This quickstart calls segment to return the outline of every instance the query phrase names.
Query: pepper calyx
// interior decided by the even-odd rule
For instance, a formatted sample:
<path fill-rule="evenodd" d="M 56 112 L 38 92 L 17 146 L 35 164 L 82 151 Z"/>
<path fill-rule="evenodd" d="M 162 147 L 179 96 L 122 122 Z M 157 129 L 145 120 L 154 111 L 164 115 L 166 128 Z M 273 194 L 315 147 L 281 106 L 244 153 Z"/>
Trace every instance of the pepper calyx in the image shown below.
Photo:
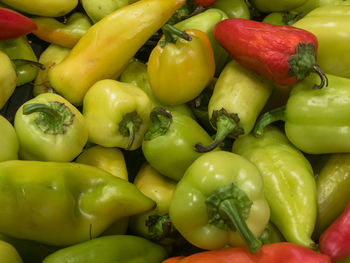
<path fill-rule="evenodd" d="M 127 145 L 125 149 L 128 150 L 131 148 L 135 139 L 135 136 L 138 131 L 139 130 L 142 123 L 142 119 L 141 118 L 136 111 L 132 111 L 123 115 L 123 117 L 120 123 L 119 124 L 119 130 L 120 134 L 124 136 L 129 138 L 129 140 Z"/>
<path fill-rule="evenodd" d="M 176 41 L 180 38 L 181 38 L 187 41 L 191 41 L 192 39 L 192 37 L 184 31 L 181 30 L 169 24 L 165 24 L 162 28 L 162 29 L 164 36 L 160 43 L 160 47 L 164 48 L 168 43 L 176 43 Z"/>
<path fill-rule="evenodd" d="M 163 135 L 168 131 L 173 120 L 171 112 L 161 107 L 154 107 L 151 112 L 150 117 L 151 124 L 148 130 L 144 136 L 144 140 L 151 140 L 159 136 Z"/>
<path fill-rule="evenodd" d="M 170 219 L 169 214 L 165 213 L 167 214 L 159 215 L 150 215 L 146 221 L 146 225 L 148 228 L 148 232 L 149 230 L 151 240 L 155 241 L 159 241 L 163 240 L 172 236 L 176 233 L 176 230 L 173 225 Z"/>

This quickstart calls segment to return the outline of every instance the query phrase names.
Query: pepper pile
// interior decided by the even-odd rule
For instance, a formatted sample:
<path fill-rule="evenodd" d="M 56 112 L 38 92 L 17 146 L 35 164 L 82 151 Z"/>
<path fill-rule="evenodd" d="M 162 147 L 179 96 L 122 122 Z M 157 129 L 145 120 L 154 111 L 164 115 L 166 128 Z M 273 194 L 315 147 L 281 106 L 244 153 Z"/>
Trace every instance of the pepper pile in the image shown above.
<path fill-rule="evenodd" d="M 120 0 L 116 1 L 96 0 L 33 1 L 1 0 L 0 9 L 0 263 L 132 263 L 172 263 L 295 262 L 324 263 L 350 261 L 350 152 L 350 68 L 349 64 L 350 14 L 350 1 L 308 0 L 250 0 Z"/>

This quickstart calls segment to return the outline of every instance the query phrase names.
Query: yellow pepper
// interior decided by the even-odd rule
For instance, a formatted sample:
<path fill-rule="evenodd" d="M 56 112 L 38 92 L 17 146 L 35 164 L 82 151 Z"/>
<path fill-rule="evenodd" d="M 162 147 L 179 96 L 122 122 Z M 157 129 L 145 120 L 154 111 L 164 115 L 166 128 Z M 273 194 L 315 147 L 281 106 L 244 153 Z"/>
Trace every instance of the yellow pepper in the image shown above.
<path fill-rule="evenodd" d="M 4 52 L 0 51 L 0 109 L 2 109 L 14 91 L 16 87 L 17 76 L 14 67 L 13 67 L 10 59 Z"/>

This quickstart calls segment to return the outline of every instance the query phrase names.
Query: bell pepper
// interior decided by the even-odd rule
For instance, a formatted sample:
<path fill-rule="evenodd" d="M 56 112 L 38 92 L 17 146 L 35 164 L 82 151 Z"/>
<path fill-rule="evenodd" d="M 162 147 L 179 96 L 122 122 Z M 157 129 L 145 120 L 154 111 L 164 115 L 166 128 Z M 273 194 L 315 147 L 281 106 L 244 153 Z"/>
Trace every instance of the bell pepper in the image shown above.
<path fill-rule="evenodd" d="M 344 211 L 332 223 L 321 235 L 319 241 L 319 246 L 321 253 L 328 255 L 332 261 L 340 260 L 350 256 L 350 203 L 349 201 Z"/>
<path fill-rule="evenodd" d="M 249 8 L 245 0 L 217 0 L 214 4 L 209 7 L 212 8 L 217 8 L 221 10 L 227 14 L 228 18 L 239 18 L 250 19 L 250 13 Z"/>
<path fill-rule="evenodd" d="M 24 103 L 17 111 L 15 116 L 14 125 L 19 141 L 20 146 L 19 155 L 21 159 L 64 162 L 71 161 L 80 153 L 87 142 L 88 136 L 87 126 L 83 115 L 70 103 L 58 94 L 50 93 L 44 93 Z"/>
<path fill-rule="evenodd" d="M 94 23 L 96 23 L 106 16 L 108 15 L 114 11 L 120 8 L 128 5 L 137 1 L 139 0 L 86 0 L 82 0 L 81 3 L 83 7 L 84 10 L 93 22 Z"/>
<path fill-rule="evenodd" d="M 16 38 L 30 33 L 31 32 L 36 29 L 36 24 L 29 18 L 13 10 L 6 8 L 0 7 L 0 40 Z"/>
<path fill-rule="evenodd" d="M 80 12 L 75 12 L 71 15 L 70 15 L 66 22 L 62 23 L 54 18 L 50 17 L 35 17 L 31 19 L 37 24 L 37 29 L 31 32 L 36 36 L 42 40 L 47 42 L 56 44 L 68 48 L 72 48 L 86 32 L 91 26 L 91 22 L 88 16 Z"/>
<path fill-rule="evenodd" d="M 42 263 L 68 263 L 72 262 L 77 263 L 86 263 L 90 262 L 99 263 L 113 262 L 124 263 L 132 263 L 136 262 L 141 263 L 157 263 L 166 258 L 167 254 L 164 248 L 141 237 L 129 235 L 115 235 L 113 236 L 99 237 L 70 247 L 64 248 L 48 256 Z"/>
<path fill-rule="evenodd" d="M 215 75 L 219 75 L 227 60 L 229 56 L 227 52 L 220 45 L 216 40 L 213 34 L 212 30 L 216 23 L 223 20 L 228 18 L 225 12 L 221 11 L 220 9 L 214 8 L 210 8 L 200 13 L 183 20 L 174 25 L 177 28 L 181 30 L 195 29 L 200 30 L 207 34 L 209 38 L 212 48 L 214 54 L 215 64 L 215 71 L 216 71 Z"/>
<path fill-rule="evenodd" d="M 329 86 L 323 89 L 317 90 L 312 88 L 317 78 L 317 74 L 312 74 L 301 82 L 294 84 L 286 105 L 266 113 L 259 120 L 256 125 L 254 133 L 258 136 L 263 133 L 264 127 L 270 123 L 279 120 L 284 120 L 285 131 L 288 138 L 297 148 L 306 153 L 313 154 L 342 153 L 350 151 L 350 134 L 347 130 L 350 124 L 347 113 L 350 110 L 348 101 L 350 100 L 350 81 L 349 79 L 327 74 L 329 81 Z"/>
<path fill-rule="evenodd" d="M 176 262 L 179 263 L 296 263 L 300 262 L 309 263 L 330 263 L 331 261 L 329 257 L 293 243 L 282 242 L 262 246 L 261 250 L 257 253 L 253 255 L 244 247 L 240 247 L 228 248 L 220 250 L 208 251 L 197 253 L 186 257 Z M 166 263 L 166 261 L 161 262 Z"/>
<path fill-rule="evenodd" d="M 316 54 L 318 45 L 316 36 L 305 30 L 286 25 L 280 26 L 267 23 L 244 19 L 227 19 L 216 24 L 213 30 L 216 39 L 228 52 L 233 59 L 244 66 L 260 74 L 264 77 L 271 80 L 275 83 L 281 85 L 290 85 L 305 78 L 311 72 L 315 72 L 319 74 L 322 82 L 318 85 L 315 84 L 315 88 L 322 88 L 327 82 L 325 75 L 316 63 Z"/>
<path fill-rule="evenodd" d="M 324 161 L 324 165 L 320 170 L 319 174 L 316 179 L 318 208 L 318 214 L 315 229 L 313 235 L 315 239 L 318 239 L 322 232 L 324 232 L 329 225 L 343 212 L 350 201 L 350 197 L 348 194 L 348 190 L 350 187 L 350 154 L 343 153 L 345 154 L 331 154 L 328 159 Z"/>
<path fill-rule="evenodd" d="M 2 262 L 7 263 L 23 263 L 23 262 L 17 250 L 10 244 L 2 240 L 0 240 L 0 257 Z"/>
<path fill-rule="evenodd" d="M 212 140 L 208 133 L 193 119 L 176 111 L 171 112 L 159 107 L 152 108 L 152 111 L 150 117 L 151 124 L 144 137 L 142 145 L 142 151 L 144 156 L 151 166 L 163 175 L 168 177 L 176 181 L 180 180 L 183 176 L 186 170 L 196 158 L 202 155 L 194 150 L 194 146 L 198 139 L 208 144 L 212 142 Z"/>
<path fill-rule="evenodd" d="M 349 47 L 347 44 L 350 40 L 350 33 L 348 29 L 350 26 L 350 5 L 333 5 L 329 6 L 324 6 L 314 9 L 304 17 L 292 25 L 295 27 L 306 30 L 312 33 L 317 37 L 319 46 L 317 53 L 317 62 L 324 72 L 330 74 L 348 78 L 350 77 L 350 62 Z"/>
<path fill-rule="evenodd" d="M 162 263 L 178 263 L 180 260 L 184 258 L 184 256 L 175 256 L 173 257 L 165 259 L 167 260 L 162 261 Z"/>
<path fill-rule="evenodd" d="M 0 128 L 1 132 L 0 141 L 0 162 L 8 160 L 14 160 L 18 159 L 19 144 L 15 130 L 11 123 L 5 118 L 1 115 L 0 116 Z"/>
<path fill-rule="evenodd" d="M 0 231 L 6 235 L 17 238 L 36 241 L 40 243 L 57 246 L 66 246 L 86 241 L 100 235 L 107 227 L 120 218 L 147 211 L 153 208 L 155 204 L 152 200 L 145 196 L 132 184 L 122 179 L 116 177 L 100 169 L 88 165 L 75 163 L 24 161 L 15 160 L 0 162 L 0 202 L 2 209 L 0 213 Z"/>
<path fill-rule="evenodd" d="M 43 65 L 37 64 L 38 60 L 26 36 L 23 36 L 18 38 L 0 41 L 0 49 L 7 54 L 14 64 L 17 76 L 16 86 L 20 86 L 30 82 L 34 80 L 38 73 L 39 68 L 42 68 Z"/>
<path fill-rule="evenodd" d="M 89 89 L 84 98 L 83 109 L 83 114 L 86 120 L 89 136 L 89 141 L 105 147 L 117 147 L 129 150 L 134 150 L 140 147 L 142 143 L 143 137 L 149 126 L 149 121 L 151 109 L 151 103 L 146 93 L 137 87 L 129 83 L 124 83 L 114 80 L 106 79 L 97 82 Z"/>
<path fill-rule="evenodd" d="M 269 222 L 262 233 L 259 237 L 259 238 L 263 244 L 269 244 L 282 242 L 286 242 L 286 241 L 282 234 L 272 222 Z"/>
<path fill-rule="evenodd" d="M 348 0 L 307 0 L 304 4 L 295 9 L 291 10 L 291 12 L 295 13 L 303 17 L 311 11 L 317 8 L 322 6 L 339 5 L 349 5 L 350 3 L 350 1 Z"/>
<path fill-rule="evenodd" d="M 167 109 L 171 111 L 177 111 L 184 114 L 194 118 L 193 114 L 190 108 L 185 104 L 181 104 L 173 106 L 163 104 L 157 100 L 153 94 L 149 81 L 147 70 L 147 65 L 142 62 L 138 60 L 134 60 L 130 62 L 123 72 L 121 74 L 119 80 L 122 82 L 130 83 L 138 87 L 144 91 L 148 96 L 152 104 L 152 108 L 158 106 Z"/>
<path fill-rule="evenodd" d="M 272 12 L 265 16 L 262 22 L 264 22 L 276 25 L 293 25 L 297 20 L 301 19 L 302 16 L 300 14 L 292 12 Z"/>
<path fill-rule="evenodd" d="M 78 105 L 82 104 L 84 96 L 88 89 L 96 82 L 103 79 L 113 78 L 117 79 L 129 61 L 141 47 L 156 31 L 160 29 L 177 9 L 184 4 L 184 0 L 141 0 L 133 4 L 118 9 L 95 24 L 87 31 L 64 60 L 52 69 L 49 74 L 49 79 L 51 84 L 55 90 L 72 103 Z"/>
<path fill-rule="evenodd" d="M 239 138 L 234 142 L 232 150 L 233 152 L 241 155 L 249 160 L 259 169 L 264 181 L 264 193 L 271 210 L 271 220 L 281 232 L 287 241 L 295 243 L 306 247 L 315 249 L 316 245 L 311 236 L 316 222 L 317 210 L 316 184 L 311 165 L 301 152 L 292 146 L 284 134 L 274 126 L 270 126 L 266 128 L 263 136 L 259 138 L 254 137 L 252 134 Z"/>
<path fill-rule="evenodd" d="M 157 45 L 152 51 L 149 57 L 148 64 L 148 72 L 149 80 L 154 96 L 162 103 L 170 105 L 176 105 L 188 102 L 198 96 L 203 89 L 210 83 L 214 76 L 215 70 L 215 65 L 214 56 L 210 41 L 207 35 L 203 32 L 199 30 L 193 29 L 182 31 L 168 24 L 163 27 L 164 37 L 159 41 Z"/>
<path fill-rule="evenodd" d="M 54 44 L 50 44 L 40 55 L 39 59 L 39 63 L 43 65 L 45 69 L 39 71 L 35 79 L 33 89 L 33 96 L 37 96 L 42 93 L 50 92 L 54 92 L 54 91 L 49 81 L 49 73 L 52 69 L 54 67 L 64 59 L 70 51 L 70 49 Z"/>
<path fill-rule="evenodd" d="M 276 12 L 285 11 L 289 11 L 293 9 L 297 8 L 305 3 L 308 0 L 250 0 L 251 4 L 261 12 L 266 13 Z"/>
<path fill-rule="evenodd" d="M 232 246 L 246 245 L 251 253 L 256 253 L 261 247 L 262 243 L 256 236 L 260 236 L 269 220 L 270 214 L 270 210 L 264 196 L 263 185 L 263 180 L 257 168 L 251 163 L 243 157 L 233 153 L 224 151 L 217 151 L 204 154 L 195 160 L 188 168 L 183 177 L 178 183 L 176 187 L 171 200 L 169 212 L 170 218 L 174 226 L 187 241 L 200 248 L 208 250 L 221 249 L 227 245 Z"/>
<path fill-rule="evenodd" d="M 206 145 L 200 141 L 195 146 L 196 151 L 201 152 L 206 152 L 215 148 L 228 136 L 232 138 L 236 138 L 250 133 L 254 126 L 255 122 L 268 99 L 274 86 L 270 82 L 262 77 L 258 74 L 242 66 L 232 59 L 225 67 L 221 73 L 215 85 L 214 90 L 209 102 L 208 107 L 209 120 L 212 125 L 217 131 L 214 142 L 210 145 Z"/>
<path fill-rule="evenodd" d="M 3 3 L 15 9 L 28 14 L 35 15 L 52 17 L 56 17 L 63 16 L 67 14 L 75 8 L 78 4 L 78 0 L 59 0 L 61 1 L 53 0 L 2 0 L 2 4 Z"/>
<path fill-rule="evenodd" d="M 0 109 L 2 109 L 15 90 L 16 86 L 17 77 L 16 72 L 9 57 L 3 52 L 0 49 L 0 84 L 1 82 L 0 91 Z"/>

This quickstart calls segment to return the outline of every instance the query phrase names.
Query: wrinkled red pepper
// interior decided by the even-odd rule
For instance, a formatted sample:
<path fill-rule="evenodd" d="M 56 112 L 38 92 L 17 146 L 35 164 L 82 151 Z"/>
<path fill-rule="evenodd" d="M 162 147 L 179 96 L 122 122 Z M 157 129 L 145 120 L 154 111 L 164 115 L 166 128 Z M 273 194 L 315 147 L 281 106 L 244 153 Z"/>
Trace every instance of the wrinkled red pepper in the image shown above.
<path fill-rule="evenodd" d="M 0 8 L 0 40 L 16 38 L 20 36 L 25 35 L 31 32 L 37 28 L 36 24 L 29 18 L 15 11 L 5 8 Z"/>
<path fill-rule="evenodd" d="M 223 20 L 217 24 L 213 29 L 214 36 L 220 44 L 230 55 L 235 61 L 280 85 L 289 85 L 305 78 L 311 72 L 315 72 L 321 76 L 321 84 L 313 86 L 316 88 L 322 88 L 327 82 L 327 78 L 316 63 L 316 55 L 318 44 L 316 36 L 309 32 L 295 27 L 285 25 L 283 26 L 260 22 L 247 19 L 232 18 Z"/>
<path fill-rule="evenodd" d="M 350 201 L 342 214 L 321 234 L 319 241 L 319 247 L 321 252 L 329 256 L 334 261 L 343 259 L 350 256 Z"/>
<path fill-rule="evenodd" d="M 217 0 L 194 0 L 194 3 L 198 6 L 208 7 L 209 6 L 215 3 Z"/>
<path fill-rule="evenodd" d="M 328 256 L 296 244 L 285 242 L 276 243 L 263 245 L 261 249 L 255 254 L 251 254 L 246 247 L 236 247 L 225 249 L 200 252 L 183 258 L 174 262 L 181 263 L 302 263 L 330 263 L 331 261 Z M 163 261 L 163 263 L 167 263 L 167 261 Z"/>

